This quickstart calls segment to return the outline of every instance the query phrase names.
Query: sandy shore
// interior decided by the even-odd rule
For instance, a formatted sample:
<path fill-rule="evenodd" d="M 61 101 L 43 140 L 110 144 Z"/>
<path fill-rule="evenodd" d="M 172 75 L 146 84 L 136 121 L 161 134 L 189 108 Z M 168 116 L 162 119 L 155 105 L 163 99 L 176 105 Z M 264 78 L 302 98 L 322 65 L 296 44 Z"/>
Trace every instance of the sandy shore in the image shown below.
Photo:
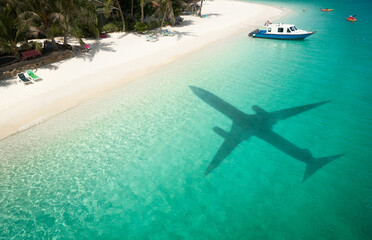
<path fill-rule="evenodd" d="M 212 42 L 220 40 L 238 32 L 251 30 L 260 26 L 268 19 L 272 21 L 283 15 L 285 11 L 278 8 L 251 3 L 226 0 L 204 1 L 203 8 L 203 14 L 207 14 L 205 18 L 201 18 L 194 16 L 184 16 L 183 24 L 168 29 L 176 33 L 174 37 L 160 36 L 158 42 L 147 42 L 145 36 L 132 33 L 112 33 L 109 38 L 98 40 L 85 40 L 92 47 L 92 51 L 82 54 L 71 59 L 39 68 L 36 73 L 44 80 L 25 86 L 21 83 L 17 84 L 15 78 L 0 82 L 0 139 L 23 130 L 44 121 L 85 101 L 157 69 L 185 55 L 195 51 Z"/>

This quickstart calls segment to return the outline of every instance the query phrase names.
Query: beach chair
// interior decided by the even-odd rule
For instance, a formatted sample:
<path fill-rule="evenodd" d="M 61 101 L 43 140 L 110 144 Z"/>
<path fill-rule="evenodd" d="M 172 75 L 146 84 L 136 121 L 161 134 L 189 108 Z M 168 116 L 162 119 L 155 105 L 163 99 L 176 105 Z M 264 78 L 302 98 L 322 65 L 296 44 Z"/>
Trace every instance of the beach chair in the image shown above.
<path fill-rule="evenodd" d="M 182 17 L 178 16 L 179 17 L 175 18 L 175 24 L 179 25 L 184 19 Z"/>
<path fill-rule="evenodd" d="M 85 52 L 89 52 L 91 49 L 91 48 L 88 44 L 84 44 L 84 50 Z"/>
<path fill-rule="evenodd" d="M 176 34 L 173 32 L 169 31 L 166 29 L 162 32 L 163 36 L 173 36 Z"/>
<path fill-rule="evenodd" d="M 31 79 L 36 82 L 37 81 L 42 80 L 42 78 L 38 77 L 40 76 L 35 75 L 33 71 L 31 70 L 27 70 L 26 72 L 27 74 L 30 78 Z"/>
<path fill-rule="evenodd" d="M 148 36 L 150 35 L 146 36 L 146 41 L 155 42 L 159 40 L 158 38 L 154 36 Z"/>
<path fill-rule="evenodd" d="M 19 82 L 23 82 L 25 86 L 26 85 L 34 83 L 30 80 L 30 79 L 26 77 L 24 73 L 18 73 L 17 76 L 18 76 L 18 80 Z"/>
<path fill-rule="evenodd" d="M 145 30 L 143 33 L 143 34 L 151 36 L 154 36 L 155 34 L 154 30 Z"/>
<path fill-rule="evenodd" d="M 81 44 L 79 48 L 80 52 L 89 52 L 91 49 L 91 47 L 87 44 Z"/>

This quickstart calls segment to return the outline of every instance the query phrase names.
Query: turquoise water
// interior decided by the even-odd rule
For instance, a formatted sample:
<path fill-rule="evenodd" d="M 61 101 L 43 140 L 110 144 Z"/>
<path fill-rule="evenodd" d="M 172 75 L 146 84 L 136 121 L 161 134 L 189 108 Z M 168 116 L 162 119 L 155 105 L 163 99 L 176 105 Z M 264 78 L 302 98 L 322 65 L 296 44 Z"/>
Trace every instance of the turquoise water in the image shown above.
<path fill-rule="evenodd" d="M 210 46 L 155 73 L 135 81 L 106 95 L 64 113 L 38 126 L 0 141 L 0 239 L 372 239 L 372 229 L 372 90 L 372 32 L 370 28 L 372 4 L 368 1 L 329 1 L 320 3 L 308 2 L 268 3 L 292 9 L 292 14 L 281 21 L 294 23 L 300 28 L 316 30 L 316 34 L 303 41 L 284 41 L 251 39 L 244 33 Z M 278 123 L 273 130 L 302 148 L 308 148 L 317 158 L 345 152 L 345 156 L 323 167 L 305 182 L 301 183 L 306 165 L 288 156 L 257 137 L 242 143 L 206 178 L 203 173 L 223 142 L 222 138 L 212 130 L 217 126 L 229 132 L 231 120 L 202 101 L 189 89 L 190 84 L 208 90 L 244 112 L 254 114 L 250 107 L 255 104 L 269 111 L 326 100 L 333 102 Z M 351 14 L 357 14 L 358 23 L 349 23 L 344 19 Z M 323 13 L 318 9 L 328 7 L 336 10 L 329 13 Z"/>

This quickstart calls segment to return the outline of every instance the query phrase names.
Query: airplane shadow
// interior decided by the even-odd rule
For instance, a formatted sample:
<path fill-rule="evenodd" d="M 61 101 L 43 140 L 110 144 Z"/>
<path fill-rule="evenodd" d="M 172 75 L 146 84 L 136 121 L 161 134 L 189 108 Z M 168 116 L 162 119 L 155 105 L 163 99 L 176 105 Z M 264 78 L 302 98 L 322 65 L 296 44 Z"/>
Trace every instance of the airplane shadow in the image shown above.
<path fill-rule="evenodd" d="M 341 154 L 320 158 L 315 158 L 308 149 L 302 149 L 273 131 L 272 128 L 277 122 L 299 114 L 329 102 L 331 101 L 326 101 L 289 108 L 272 112 L 268 112 L 257 106 L 252 106 L 253 111 L 257 114 L 246 114 L 212 93 L 199 87 L 189 86 L 193 93 L 206 103 L 231 119 L 233 123 L 229 133 L 218 127 L 212 128 L 216 133 L 225 139 L 222 145 L 219 149 L 206 170 L 204 175 L 207 175 L 222 163 L 222 162 L 242 141 L 250 139 L 252 137 L 258 137 L 284 153 L 306 164 L 306 168 L 302 182 L 304 182 L 320 168 L 345 154 Z"/>

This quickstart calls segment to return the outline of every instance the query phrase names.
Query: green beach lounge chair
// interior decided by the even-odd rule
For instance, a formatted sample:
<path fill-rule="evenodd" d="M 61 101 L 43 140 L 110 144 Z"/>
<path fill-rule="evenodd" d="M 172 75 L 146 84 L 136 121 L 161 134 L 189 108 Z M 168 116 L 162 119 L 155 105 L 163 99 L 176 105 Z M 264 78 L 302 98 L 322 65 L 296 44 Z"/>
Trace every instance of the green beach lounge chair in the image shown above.
<path fill-rule="evenodd" d="M 18 78 L 18 82 L 19 81 L 24 83 L 24 85 L 32 84 L 32 81 L 28 78 L 26 77 L 24 73 L 19 73 L 17 74 Z"/>
<path fill-rule="evenodd" d="M 29 77 L 34 81 L 38 81 L 43 79 L 39 77 L 40 76 L 35 75 L 33 71 L 31 70 L 27 70 L 26 72 Z"/>

